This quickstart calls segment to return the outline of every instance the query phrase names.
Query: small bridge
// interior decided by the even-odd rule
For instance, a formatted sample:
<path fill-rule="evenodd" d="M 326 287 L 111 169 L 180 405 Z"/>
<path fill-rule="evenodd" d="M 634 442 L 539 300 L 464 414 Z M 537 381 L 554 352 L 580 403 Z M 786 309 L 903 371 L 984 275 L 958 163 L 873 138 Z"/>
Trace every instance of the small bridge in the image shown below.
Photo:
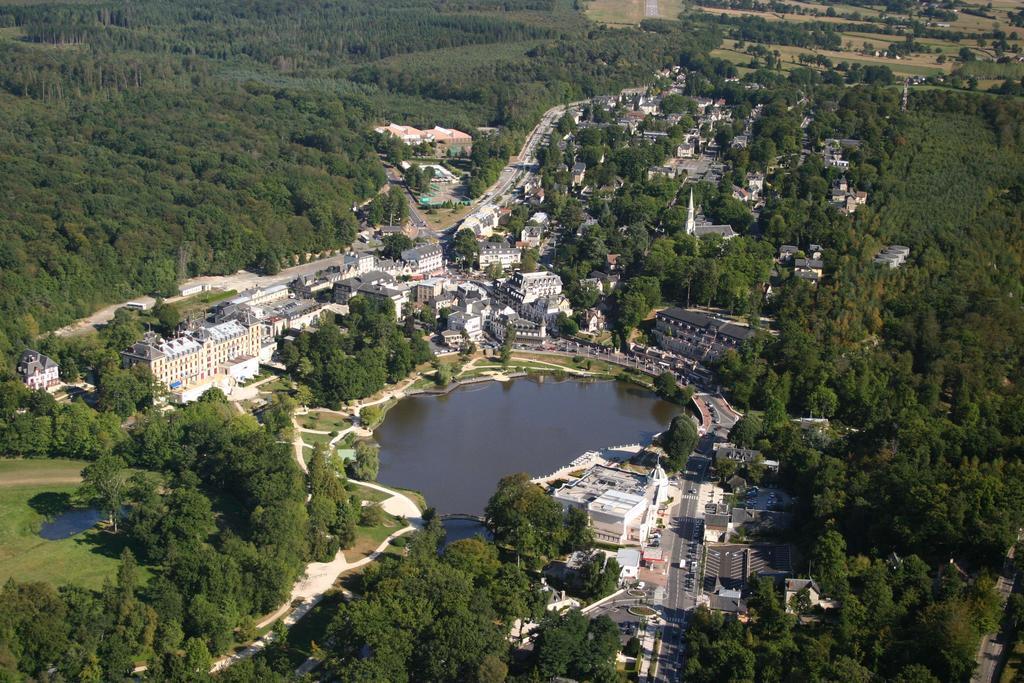
<path fill-rule="evenodd" d="M 474 521 L 482 524 L 485 523 L 485 518 L 481 515 L 477 515 L 465 513 L 449 513 L 440 515 L 439 519 L 443 521 L 450 520 L 465 520 Z"/>

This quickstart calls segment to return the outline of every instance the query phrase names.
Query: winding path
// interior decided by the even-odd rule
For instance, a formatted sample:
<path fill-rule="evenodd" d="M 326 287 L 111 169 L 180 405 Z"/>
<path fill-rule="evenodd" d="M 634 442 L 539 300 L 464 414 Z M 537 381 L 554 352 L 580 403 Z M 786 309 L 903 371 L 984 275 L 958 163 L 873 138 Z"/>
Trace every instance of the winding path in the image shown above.
<path fill-rule="evenodd" d="M 420 509 L 411 499 L 399 492 L 375 483 L 349 480 L 351 483 L 393 495 L 381 503 L 381 507 L 390 514 L 406 518 L 407 525 L 391 534 L 371 553 L 362 559 L 352 562 L 347 561 L 343 551 L 339 551 L 331 562 L 324 563 L 314 562 L 307 565 L 304 575 L 294 584 L 289 600 L 273 613 L 265 617 L 257 624 L 257 628 L 264 628 L 283 618 L 284 625 L 291 626 L 302 618 L 320 602 L 342 574 L 359 568 L 377 559 L 388 547 L 393 539 L 421 528 L 423 523 Z M 211 674 L 224 669 L 235 662 L 252 656 L 265 648 L 275 635 L 271 631 L 239 651 L 218 659 L 211 669 Z"/>

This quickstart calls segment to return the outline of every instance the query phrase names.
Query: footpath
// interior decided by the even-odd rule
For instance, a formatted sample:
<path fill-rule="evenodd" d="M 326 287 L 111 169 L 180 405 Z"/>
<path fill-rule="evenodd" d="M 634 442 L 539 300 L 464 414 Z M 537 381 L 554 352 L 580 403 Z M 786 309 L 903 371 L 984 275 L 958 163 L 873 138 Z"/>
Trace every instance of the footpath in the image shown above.
<path fill-rule="evenodd" d="M 341 575 L 359 568 L 377 559 L 388 547 L 393 539 L 421 528 L 423 523 L 421 512 L 418 507 L 410 498 L 399 492 L 375 483 L 349 480 L 351 483 L 385 493 L 390 493 L 391 497 L 381 502 L 381 507 L 389 514 L 405 518 L 407 525 L 391 534 L 371 553 L 362 559 L 352 562 L 347 560 L 343 551 L 339 551 L 332 561 L 325 563 L 314 562 L 307 565 L 303 576 L 294 584 L 289 600 L 277 610 L 257 623 L 257 628 L 264 628 L 281 619 L 286 626 L 291 626 L 306 615 L 319 603 Z M 215 662 L 210 672 L 215 673 L 228 667 L 235 662 L 252 656 L 265 648 L 275 638 L 272 631 L 234 653 L 223 657 Z"/>

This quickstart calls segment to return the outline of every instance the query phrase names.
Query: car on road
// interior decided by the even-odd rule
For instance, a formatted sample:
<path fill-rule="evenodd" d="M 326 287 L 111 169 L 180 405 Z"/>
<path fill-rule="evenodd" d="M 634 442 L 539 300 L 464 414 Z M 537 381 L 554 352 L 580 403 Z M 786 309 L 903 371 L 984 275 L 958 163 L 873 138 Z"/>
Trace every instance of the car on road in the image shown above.
<path fill-rule="evenodd" d="M 690 490 L 690 494 L 695 494 L 697 493 L 697 489 L 695 488 L 691 488 Z"/>

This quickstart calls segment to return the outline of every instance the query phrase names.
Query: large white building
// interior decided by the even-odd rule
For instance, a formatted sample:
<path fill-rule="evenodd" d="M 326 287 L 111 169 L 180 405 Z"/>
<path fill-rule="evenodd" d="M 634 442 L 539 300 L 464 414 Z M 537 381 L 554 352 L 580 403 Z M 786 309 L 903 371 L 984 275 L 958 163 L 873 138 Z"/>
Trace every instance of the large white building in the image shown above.
<path fill-rule="evenodd" d="M 143 365 L 147 367 L 155 379 L 168 387 L 172 400 L 182 403 L 197 399 L 208 389 L 216 387 L 229 391 L 239 382 L 255 377 L 258 373 L 262 338 L 262 327 L 257 324 L 246 326 L 233 319 L 220 323 L 204 325 L 172 339 L 165 340 L 151 333 L 121 354 L 124 367 Z"/>
<path fill-rule="evenodd" d="M 422 276 L 434 274 L 443 270 L 443 252 L 441 246 L 437 244 L 431 244 L 414 247 L 401 252 L 401 258 L 408 266 L 412 276 Z"/>
<path fill-rule="evenodd" d="M 504 270 L 520 263 L 522 255 L 522 250 L 498 243 L 485 242 L 481 246 L 479 256 L 479 266 L 481 270 L 488 268 L 490 265 L 498 263 Z"/>
<path fill-rule="evenodd" d="M 648 534 L 655 523 L 658 506 L 667 499 L 668 491 L 668 480 L 663 470 L 657 466 L 648 476 L 605 465 L 594 465 L 579 478 L 560 487 L 551 495 L 566 509 L 573 507 L 587 511 L 595 540 L 620 545 L 638 544 L 647 540 Z"/>
<path fill-rule="evenodd" d="M 539 271 L 531 273 L 516 272 L 504 283 L 503 290 L 516 304 L 529 304 L 542 297 L 548 297 L 560 295 L 562 291 L 562 283 L 560 278 L 557 274 L 545 271 Z"/>

